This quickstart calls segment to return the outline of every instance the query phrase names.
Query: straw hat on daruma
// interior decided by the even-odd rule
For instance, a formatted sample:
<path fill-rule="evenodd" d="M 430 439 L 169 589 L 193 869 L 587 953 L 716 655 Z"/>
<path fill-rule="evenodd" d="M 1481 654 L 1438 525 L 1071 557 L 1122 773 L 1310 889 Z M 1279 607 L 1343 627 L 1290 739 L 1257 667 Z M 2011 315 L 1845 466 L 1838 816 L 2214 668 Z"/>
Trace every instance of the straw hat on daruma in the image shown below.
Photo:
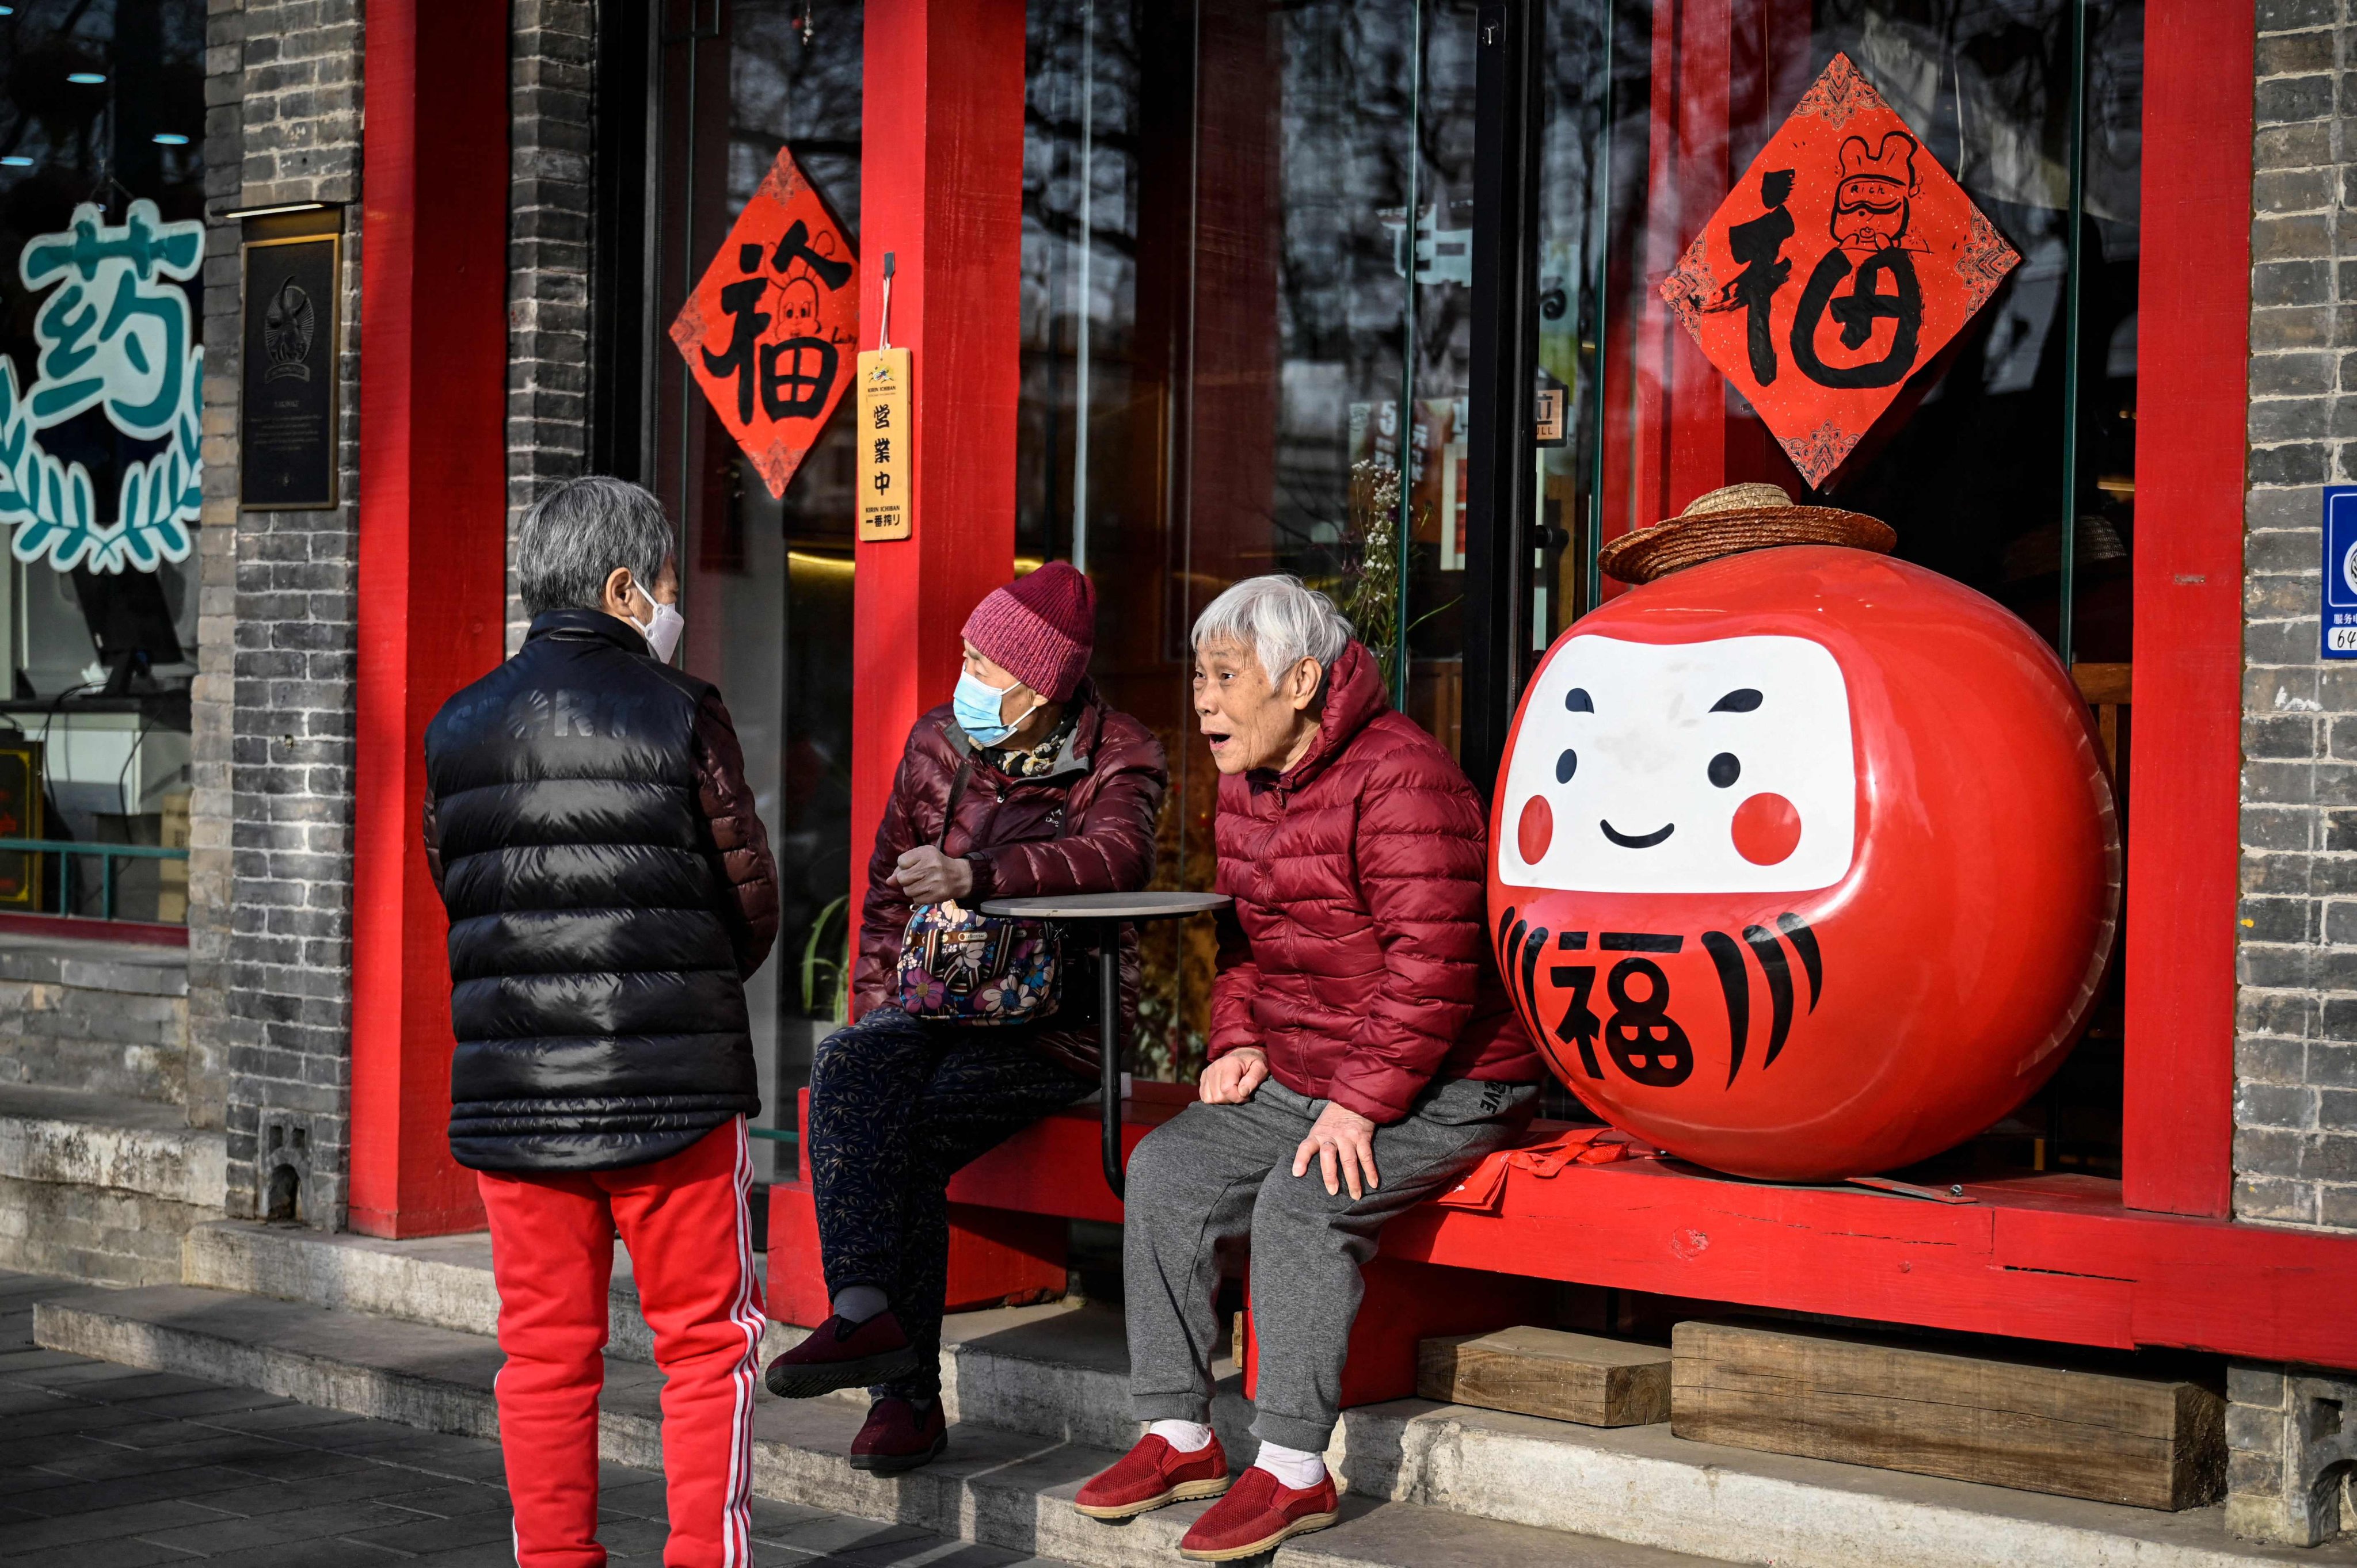
<path fill-rule="evenodd" d="M 1794 505 L 1782 489 L 1768 483 L 1742 483 L 1713 490 L 1695 499 L 1679 516 L 1627 534 L 1604 544 L 1598 556 L 1600 570 L 1626 584 L 1643 584 L 1679 570 L 1733 553 L 1793 544 L 1835 544 L 1888 554 L 1897 543 L 1895 531 L 1877 519 L 1838 509 Z"/>

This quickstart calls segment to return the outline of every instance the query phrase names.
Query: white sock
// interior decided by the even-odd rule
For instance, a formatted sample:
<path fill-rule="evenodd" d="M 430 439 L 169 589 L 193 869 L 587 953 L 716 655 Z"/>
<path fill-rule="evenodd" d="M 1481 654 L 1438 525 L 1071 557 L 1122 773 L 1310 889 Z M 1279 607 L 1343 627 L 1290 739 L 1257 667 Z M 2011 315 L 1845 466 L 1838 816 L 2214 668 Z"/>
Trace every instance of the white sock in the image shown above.
<path fill-rule="evenodd" d="M 831 1310 L 836 1316 L 855 1324 L 863 1323 L 883 1312 L 889 1306 L 888 1297 L 881 1289 L 871 1285 L 856 1285 L 845 1289 L 835 1295 L 831 1304 Z"/>
<path fill-rule="evenodd" d="M 1147 1435 L 1161 1437 L 1174 1451 L 1189 1454 L 1199 1452 L 1208 1446 L 1213 1438 L 1212 1429 L 1207 1425 L 1189 1421 L 1168 1420 L 1152 1423 L 1147 1429 Z"/>
<path fill-rule="evenodd" d="M 1302 1490 L 1316 1487 L 1328 1474 L 1322 1457 L 1319 1454 L 1293 1449 L 1264 1441 L 1260 1445 L 1254 1467 L 1267 1471 L 1288 1489 Z"/>

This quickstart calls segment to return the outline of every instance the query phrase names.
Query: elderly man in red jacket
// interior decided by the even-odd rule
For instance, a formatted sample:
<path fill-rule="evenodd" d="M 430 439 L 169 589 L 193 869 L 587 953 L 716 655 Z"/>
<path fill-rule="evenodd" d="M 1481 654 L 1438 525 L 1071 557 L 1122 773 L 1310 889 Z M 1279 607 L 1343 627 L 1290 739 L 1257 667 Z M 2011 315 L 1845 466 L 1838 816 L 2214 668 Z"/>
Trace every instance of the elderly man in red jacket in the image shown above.
<path fill-rule="evenodd" d="M 1119 1520 L 1181 1498 L 1221 1496 L 1181 1541 L 1186 1556 L 1216 1562 L 1255 1553 L 1336 1519 L 1336 1488 L 1320 1458 L 1331 1437 L 1348 1336 L 1361 1296 L 1361 1273 L 1386 1220 L 1448 1185 L 1528 1125 L 1542 1069 L 1492 971 L 1485 932 L 1486 809 L 1470 782 L 1437 741 L 1389 705 L 1377 662 L 1327 597 L 1284 575 L 1241 583 L 1216 599 L 1195 625 L 1194 707 L 1220 773 L 1217 887 L 1235 899 L 1212 995 L 1211 1057 L 1197 1104 L 1146 1137 L 1128 1164 L 1125 1258 L 1133 1405 L 1149 1430 L 1126 1457 L 1082 1488 L 1077 1505 L 1089 1516 Z M 1249 1236 L 1258 1342 L 1254 1464 L 1234 1481 L 1208 1422 L 1218 1244 Z"/>

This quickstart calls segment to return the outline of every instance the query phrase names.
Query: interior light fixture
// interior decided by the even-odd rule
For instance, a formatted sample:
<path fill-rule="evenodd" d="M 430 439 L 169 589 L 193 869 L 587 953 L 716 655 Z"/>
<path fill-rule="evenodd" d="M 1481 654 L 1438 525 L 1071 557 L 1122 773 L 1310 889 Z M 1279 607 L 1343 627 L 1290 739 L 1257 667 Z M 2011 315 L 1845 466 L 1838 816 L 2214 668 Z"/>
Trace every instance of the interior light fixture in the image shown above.
<path fill-rule="evenodd" d="M 228 210 L 218 215 L 224 220 L 239 220 L 305 212 L 327 210 L 328 203 L 315 201 L 306 201 L 263 206 Z"/>
<path fill-rule="evenodd" d="M 11 155 L 0 157 L 0 166 L 14 167 L 31 167 L 35 160 L 29 156 L 19 155 Z"/>
<path fill-rule="evenodd" d="M 66 79 L 70 83 L 85 85 L 101 84 L 105 83 L 106 78 L 103 73 L 89 71 L 77 71 L 69 73 Z"/>
<path fill-rule="evenodd" d="M 189 137 L 183 134 L 164 132 L 155 133 L 151 139 L 155 145 L 172 146 L 183 146 L 188 145 Z"/>

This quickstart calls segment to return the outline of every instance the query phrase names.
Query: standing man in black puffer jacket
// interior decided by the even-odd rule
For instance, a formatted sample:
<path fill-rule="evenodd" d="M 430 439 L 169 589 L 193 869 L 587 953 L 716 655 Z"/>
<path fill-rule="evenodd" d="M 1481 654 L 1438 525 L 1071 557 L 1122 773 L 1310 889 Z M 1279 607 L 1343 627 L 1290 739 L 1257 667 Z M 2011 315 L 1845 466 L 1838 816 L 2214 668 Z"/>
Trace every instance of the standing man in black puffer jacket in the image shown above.
<path fill-rule="evenodd" d="M 739 744 L 716 689 L 667 664 L 681 628 L 672 531 L 654 496 L 619 479 L 592 477 L 558 486 L 526 512 L 515 548 L 522 600 L 533 618 L 519 652 L 445 704 L 426 732 L 425 851 L 451 920 L 453 1155 L 477 1174 L 490 1228 L 505 1365 L 495 1385 L 519 1563 L 532 1568 L 595 1568 L 607 1559 L 597 1541 L 597 1414 L 613 1240 L 620 1234 L 666 1383 L 662 1396 L 673 1565 L 748 1563 L 750 1426 L 762 1318 L 748 1211 L 747 1118 L 759 1108 L 743 983 L 770 952 L 778 921 L 775 869 L 745 780 Z"/>

